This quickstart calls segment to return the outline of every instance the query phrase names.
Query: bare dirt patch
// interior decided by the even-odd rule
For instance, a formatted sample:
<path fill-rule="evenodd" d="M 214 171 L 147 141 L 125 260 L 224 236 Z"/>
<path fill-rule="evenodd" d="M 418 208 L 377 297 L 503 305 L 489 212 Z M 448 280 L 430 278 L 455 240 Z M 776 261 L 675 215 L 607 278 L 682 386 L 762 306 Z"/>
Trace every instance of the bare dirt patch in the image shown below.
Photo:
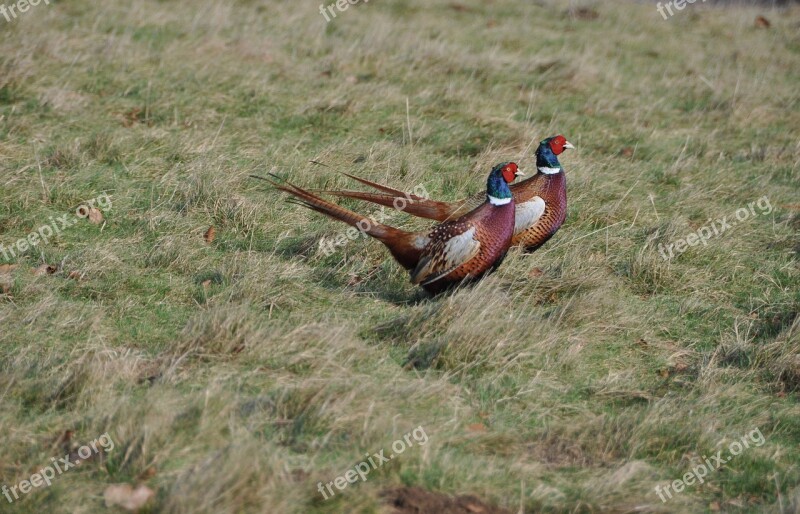
<path fill-rule="evenodd" d="M 384 490 L 381 495 L 387 503 L 394 507 L 395 514 L 511 514 L 510 511 L 486 504 L 475 496 L 468 495 L 453 497 L 445 494 L 427 491 L 418 487 L 402 487 L 393 489 Z"/>

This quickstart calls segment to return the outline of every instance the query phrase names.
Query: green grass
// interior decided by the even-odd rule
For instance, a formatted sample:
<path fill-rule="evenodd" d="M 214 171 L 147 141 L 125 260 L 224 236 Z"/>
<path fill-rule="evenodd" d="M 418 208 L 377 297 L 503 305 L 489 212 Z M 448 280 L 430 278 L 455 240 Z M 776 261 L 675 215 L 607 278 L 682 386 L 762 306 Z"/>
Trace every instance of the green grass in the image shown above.
<path fill-rule="evenodd" d="M 108 484 L 144 483 L 158 493 L 146 512 L 388 512 L 379 495 L 384 489 L 408 485 L 453 495 L 471 494 L 513 512 L 800 512 L 800 195 L 800 89 L 800 9 L 716 8 L 695 3 L 665 22 L 650 4 L 597 3 L 595 19 L 570 15 L 556 2 L 385 0 L 352 6 L 326 26 L 316 4 L 277 2 L 75 2 L 41 4 L 0 29 L 0 243 L 6 246 L 106 191 L 113 199 L 102 226 L 83 220 L 49 242 L 2 263 L 20 266 L 0 276 L 9 293 L 0 297 L 0 485 L 15 486 L 65 451 L 55 440 L 68 429 L 81 444 L 109 432 L 116 446 L 104 459 L 67 472 L 10 506 L 0 495 L 1 512 L 100 512 Z M 317 249 L 321 238 L 334 239 L 348 227 L 291 204 L 248 174 L 276 173 L 308 188 L 354 187 L 338 170 L 410 190 L 421 184 L 437 199 L 455 200 L 480 190 L 490 165 L 514 158 L 532 172 L 531 143 L 561 132 L 578 148 L 562 158 L 569 182 L 569 218 L 557 235 L 533 256 L 512 251 L 499 271 L 478 284 L 432 300 L 415 288 L 379 243 L 359 237 L 326 256 Z M 327 482 L 422 424 L 430 438 L 325 502 L 316 483 Z M 654 492 L 756 427 L 766 439 L 664 504 Z M 766 195 L 774 209 L 666 262 L 657 250 Z M 424 228 L 430 224 L 400 214 L 391 218 L 398 227 Z M 60 266 L 56 274 L 37 276 L 29 271 L 43 263 Z M 753 27 L 759 13 L 773 22 L 768 30 Z M 217 237 L 209 245 L 202 236 L 213 224 Z"/>

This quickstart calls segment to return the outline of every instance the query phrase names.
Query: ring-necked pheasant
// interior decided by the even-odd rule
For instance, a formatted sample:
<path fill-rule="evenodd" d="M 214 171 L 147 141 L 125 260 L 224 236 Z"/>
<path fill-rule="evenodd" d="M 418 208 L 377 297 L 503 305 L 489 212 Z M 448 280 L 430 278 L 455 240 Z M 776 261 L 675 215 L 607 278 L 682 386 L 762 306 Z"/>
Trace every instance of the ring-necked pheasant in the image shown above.
<path fill-rule="evenodd" d="M 551 238 L 562 225 L 566 217 L 566 179 L 558 157 L 564 150 L 575 148 L 561 134 L 541 141 L 536 152 L 537 173 L 531 177 L 510 186 L 516 205 L 516 216 L 512 246 L 522 246 L 526 252 L 533 252 Z M 481 193 L 461 201 L 451 202 L 442 202 L 407 194 L 398 190 L 351 175 L 344 174 L 351 178 L 379 190 L 383 193 L 371 193 L 355 191 L 323 191 L 336 196 L 363 200 L 390 207 L 396 207 L 395 198 L 411 199 L 407 202 L 403 202 L 403 211 L 416 216 L 441 221 L 456 218 L 473 209 L 482 201 L 485 193 Z"/>
<path fill-rule="evenodd" d="M 296 197 L 299 203 L 308 208 L 344 222 L 381 241 L 400 264 L 410 272 L 411 282 L 435 294 L 463 281 L 479 278 L 499 265 L 510 246 L 513 233 L 515 205 L 513 197 L 508 185 L 521 173 L 516 164 L 508 162 L 495 166 L 489 174 L 484 202 L 476 208 L 456 218 L 437 225 L 429 231 L 417 232 L 408 232 L 379 223 L 335 204 L 287 182 L 280 184 L 261 177 L 253 176 L 268 181 L 277 189 Z"/>

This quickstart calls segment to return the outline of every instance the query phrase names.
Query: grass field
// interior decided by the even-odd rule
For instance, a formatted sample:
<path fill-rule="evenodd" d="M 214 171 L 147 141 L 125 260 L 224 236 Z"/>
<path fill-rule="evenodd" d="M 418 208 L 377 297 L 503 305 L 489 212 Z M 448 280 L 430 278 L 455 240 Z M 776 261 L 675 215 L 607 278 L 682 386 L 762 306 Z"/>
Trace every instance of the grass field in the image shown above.
<path fill-rule="evenodd" d="M 0 486 L 17 487 L 19 499 L 0 496 L 0 513 L 124 512 L 107 497 L 110 484 L 144 485 L 155 493 L 140 513 L 369 513 L 412 512 L 414 502 L 446 504 L 423 512 L 800 512 L 800 8 L 718 7 L 696 2 L 665 21 L 652 4 L 558 2 L 379 0 L 352 5 L 327 24 L 316 3 L 257 0 L 97 2 L 77 0 L 41 3 L 0 26 L 0 245 L 0 333 Z M 308 188 L 356 188 L 341 170 L 409 190 L 421 185 L 436 199 L 455 200 L 482 190 L 490 165 L 512 158 L 533 172 L 532 152 L 539 140 L 562 132 L 578 149 L 562 156 L 569 186 L 568 221 L 549 243 L 531 256 L 512 251 L 499 271 L 476 285 L 431 299 L 414 286 L 379 243 L 361 237 L 324 254 L 319 241 L 334 240 L 348 228 L 293 204 L 250 175 L 272 172 Z M 107 433 L 114 445 L 26 494 L 17 486 L 44 467 Z M 326 500 L 318 489 L 409 433 L 405 451 Z M 665 260 L 659 250 L 737 213 L 750 213 L 728 230 Z M 744 436 L 751 445 L 679 493 L 673 483 Z M 23 251 L 17 241 L 66 215 L 71 226 Z M 392 212 L 390 225 L 422 229 L 430 223 Z M 93 221 L 75 217 L 75 209 L 96 199 Z M 673 496 L 663 503 L 655 489 L 669 486 Z M 376 213 L 373 207 L 346 201 L 353 210 Z"/>

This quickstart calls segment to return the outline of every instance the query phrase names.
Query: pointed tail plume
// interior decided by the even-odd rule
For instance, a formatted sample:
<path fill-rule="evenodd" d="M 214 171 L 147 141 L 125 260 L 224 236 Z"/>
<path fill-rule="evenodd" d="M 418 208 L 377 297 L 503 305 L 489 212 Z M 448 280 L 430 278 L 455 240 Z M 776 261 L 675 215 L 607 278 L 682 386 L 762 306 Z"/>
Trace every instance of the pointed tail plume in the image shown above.
<path fill-rule="evenodd" d="M 371 193 L 343 190 L 328 190 L 320 192 L 339 197 L 361 200 L 392 208 L 419 217 L 441 221 L 445 221 L 452 218 L 458 207 L 449 203 L 436 201 L 424 198 L 414 194 L 408 193 L 349 174 L 342 173 L 350 178 L 382 192 L 383 193 Z"/>
<path fill-rule="evenodd" d="M 385 244 L 395 258 L 406 268 L 413 266 L 419 258 L 420 249 L 415 248 L 411 242 L 416 238 L 415 234 L 394 228 L 377 222 L 367 217 L 346 209 L 288 182 L 279 183 L 267 178 L 255 175 L 250 176 L 270 183 L 273 187 L 294 197 L 293 202 L 352 226 Z M 276 179 L 281 180 L 273 175 Z"/>

